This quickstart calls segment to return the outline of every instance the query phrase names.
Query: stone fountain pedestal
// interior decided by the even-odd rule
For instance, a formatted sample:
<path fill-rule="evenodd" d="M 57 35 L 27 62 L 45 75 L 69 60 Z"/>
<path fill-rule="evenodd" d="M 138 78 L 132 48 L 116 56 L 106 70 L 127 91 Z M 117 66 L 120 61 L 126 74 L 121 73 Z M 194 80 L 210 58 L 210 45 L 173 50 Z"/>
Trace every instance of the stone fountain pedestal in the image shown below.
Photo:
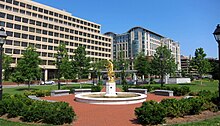
<path fill-rule="evenodd" d="M 105 96 L 110 97 L 118 96 L 116 94 L 116 83 L 114 82 L 107 82 L 106 85 L 106 92 Z"/>

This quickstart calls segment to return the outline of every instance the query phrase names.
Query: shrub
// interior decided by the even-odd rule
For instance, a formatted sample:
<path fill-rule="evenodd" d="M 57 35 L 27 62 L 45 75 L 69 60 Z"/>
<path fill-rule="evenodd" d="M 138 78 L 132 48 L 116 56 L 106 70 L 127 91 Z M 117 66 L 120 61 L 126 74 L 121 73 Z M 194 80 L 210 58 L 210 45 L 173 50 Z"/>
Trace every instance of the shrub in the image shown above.
<path fill-rule="evenodd" d="M 165 111 L 163 107 L 158 103 L 153 101 L 149 101 L 147 102 L 143 102 L 142 106 L 140 107 L 135 109 L 135 115 L 136 115 L 139 122 L 144 125 L 154 125 L 163 123 L 165 121 L 164 117 L 165 119 Z"/>
<path fill-rule="evenodd" d="M 60 102 L 55 102 L 55 103 L 44 101 L 38 101 L 32 100 L 23 95 L 12 95 L 10 96 L 8 95 L 3 97 L 3 100 L 0 101 L 0 115 L 8 114 L 8 117 L 13 117 L 22 116 L 20 117 L 24 120 L 22 121 L 33 122 L 41 122 L 50 124 L 61 125 L 65 123 L 71 123 L 76 115 L 75 114 L 72 108 L 72 107 L 69 106 L 68 103 Z"/>
<path fill-rule="evenodd" d="M 0 103 L 1 108 L 0 110 L 0 114 L 2 115 L 7 113 L 8 114 L 7 117 L 12 118 L 12 117 L 16 117 L 22 115 L 23 111 L 26 106 L 25 103 L 27 102 L 24 102 L 16 97 L 14 96 L 10 96 L 9 98 L 3 99 Z"/>
<path fill-rule="evenodd" d="M 24 92 L 25 97 L 26 96 L 30 95 L 34 95 L 38 97 L 50 96 L 50 91 L 48 90 L 37 90 L 35 91 L 28 91 Z"/>
<path fill-rule="evenodd" d="M 26 110 L 23 116 L 23 120 L 28 122 L 32 122 L 41 121 L 44 123 L 52 124 L 57 125 L 61 125 L 65 123 L 70 123 L 72 122 L 74 117 L 75 117 L 75 113 L 74 113 L 72 108 L 66 103 L 62 102 L 52 103 L 44 101 L 36 102 Z"/>
<path fill-rule="evenodd" d="M 100 85 L 94 85 L 91 87 L 91 91 L 94 92 L 100 92 L 102 88 Z"/>
<path fill-rule="evenodd" d="M 181 102 L 175 99 L 166 99 L 162 100 L 160 104 L 163 105 L 164 109 L 165 109 L 166 117 L 173 117 L 171 118 L 175 117 L 178 117 L 183 116 L 182 110 L 182 106 Z"/>

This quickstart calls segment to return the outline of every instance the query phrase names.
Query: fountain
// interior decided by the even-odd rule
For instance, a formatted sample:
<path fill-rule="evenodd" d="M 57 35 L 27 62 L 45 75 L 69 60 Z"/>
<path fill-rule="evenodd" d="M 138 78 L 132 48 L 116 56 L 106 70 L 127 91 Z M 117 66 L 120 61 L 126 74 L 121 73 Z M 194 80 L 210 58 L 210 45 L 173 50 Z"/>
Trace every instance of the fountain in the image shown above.
<path fill-rule="evenodd" d="M 110 60 L 106 60 L 108 61 L 108 64 L 106 66 L 108 70 L 108 82 L 106 82 L 106 92 L 102 92 L 84 93 L 75 95 L 75 101 L 87 103 L 94 104 L 113 104 L 111 105 L 118 104 L 130 104 L 141 103 L 145 101 L 147 96 L 144 94 L 132 92 L 116 92 L 116 84 L 114 78 L 115 74 L 113 70 L 113 64 Z"/>

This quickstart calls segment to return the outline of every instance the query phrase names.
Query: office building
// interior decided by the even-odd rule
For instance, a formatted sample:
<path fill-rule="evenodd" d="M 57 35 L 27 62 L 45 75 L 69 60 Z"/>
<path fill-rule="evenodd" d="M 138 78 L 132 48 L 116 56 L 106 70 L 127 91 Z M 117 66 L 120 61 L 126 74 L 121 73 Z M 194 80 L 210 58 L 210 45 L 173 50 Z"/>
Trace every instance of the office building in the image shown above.
<path fill-rule="evenodd" d="M 70 59 L 72 59 L 74 54 L 74 50 L 79 46 L 83 46 L 86 48 L 87 56 L 91 57 L 93 61 L 111 58 L 111 47 L 112 39 L 111 37 L 100 34 L 101 25 L 96 23 L 72 16 L 70 13 L 29 0 L 0 0 L 0 27 L 4 27 L 8 35 L 7 40 L 3 47 L 4 47 L 4 53 L 13 57 L 13 62 L 12 67 L 15 67 L 17 62 L 26 48 L 29 46 L 35 46 L 39 55 L 42 60 L 42 64 L 39 66 L 44 70 L 45 80 L 50 79 L 55 77 L 56 66 L 54 65 L 56 51 L 60 43 L 65 43 Z"/>
<path fill-rule="evenodd" d="M 113 42 L 112 47 L 113 49 L 112 54 L 112 58 L 115 60 L 122 58 L 132 61 L 130 63 L 130 69 L 134 68 L 133 67 L 133 61 L 139 52 L 143 52 L 146 56 L 153 56 L 156 52 L 156 48 L 162 45 L 166 45 L 172 52 L 171 52 L 174 58 L 176 63 L 178 66 L 178 70 L 182 69 L 181 68 L 180 55 L 180 47 L 179 43 L 171 39 L 165 37 L 159 34 L 146 29 L 141 27 L 136 27 L 132 28 L 125 33 L 121 34 L 117 34 L 112 32 L 108 32 L 104 34 L 110 36 L 113 38 Z"/>

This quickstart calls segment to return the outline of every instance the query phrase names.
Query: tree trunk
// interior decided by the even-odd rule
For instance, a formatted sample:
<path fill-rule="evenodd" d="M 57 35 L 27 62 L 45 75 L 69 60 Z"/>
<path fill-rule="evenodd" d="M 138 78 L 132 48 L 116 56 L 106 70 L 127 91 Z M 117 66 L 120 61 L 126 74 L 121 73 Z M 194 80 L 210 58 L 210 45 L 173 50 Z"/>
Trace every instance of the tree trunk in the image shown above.
<path fill-rule="evenodd" d="M 28 81 L 28 90 L 30 90 L 30 81 Z"/>
<path fill-rule="evenodd" d="M 149 78 L 148 85 L 150 85 L 150 81 L 151 77 L 149 73 L 148 76 L 148 80 Z"/>
<path fill-rule="evenodd" d="M 163 87 L 163 81 L 164 75 L 162 73 L 161 78 L 161 87 Z"/>

